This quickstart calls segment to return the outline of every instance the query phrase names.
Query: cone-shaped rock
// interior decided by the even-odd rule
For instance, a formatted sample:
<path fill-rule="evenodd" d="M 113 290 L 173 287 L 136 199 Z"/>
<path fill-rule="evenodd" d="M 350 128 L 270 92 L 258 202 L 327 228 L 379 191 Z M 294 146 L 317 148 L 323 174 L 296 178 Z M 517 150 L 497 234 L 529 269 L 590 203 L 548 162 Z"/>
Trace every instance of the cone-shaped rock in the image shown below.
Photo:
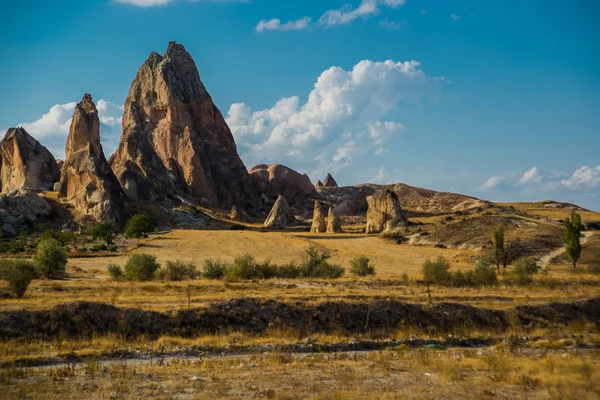
<path fill-rule="evenodd" d="M 325 233 L 327 228 L 326 226 L 325 217 L 321 205 L 318 201 L 314 201 L 314 206 L 313 219 L 312 221 L 311 232 L 316 233 Z"/>
<path fill-rule="evenodd" d="M 241 211 L 239 211 L 237 207 L 234 205 L 231 210 L 229 217 L 231 220 L 239 222 L 247 222 L 248 218 L 245 212 Z"/>
<path fill-rule="evenodd" d="M 120 143 L 110 162 L 128 197 L 150 200 L 178 191 L 199 198 L 206 198 L 210 204 L 230 207 L 235 204 L 254 206 L 258 200 L 245 167 L 238 154 L 234 138 L 221 113 L 214 103 L 200 79 L 196 64 L 182 45 L 172 42 L 163 56 L 153 52 L 140 68 L 132 84 L 124 107 L 123 132 Z"/>
<path fill-rule="evenodd" d="M 250 175 L 252 176 L 261 192 L 273 197 L 281 195 L 290 198 L 299 194 L 309 194 L 314 193 L 315 189 L 309 177 L 305 174 L 301 174 L 294 170 L 283 165 L 277 164 L 265 165 L 267 164 L 260 164 L 253 167 L 249 171 Z"/>
<path fill-rule="evenodd" d="M 315 186 L 315 189 L 318 189 L 323 187 L 323 182 L 322 184 L 321 180 L 318 180 L 318 181 Z"/>
<path fill-rule="evenodd" d="M 338 186 L 337 182 L 334 179 L 331 175 L 331 174 L 328 173 L 325 179 L 322 184 L 323 184 L 324 187 L 333 188 L 337 188 Z"/>
<path fill-rule="evenodd" d="M 66 158 L 61 171 L 61 178 L 57 188 L 60 197 L 64 198 L 76 207 L 78 211 L 97 220 L 110 222 L 119 221 L 125 196 L 117 179 L 106 159 L 100 141 L 100 123 L 97 109 L 90 94 L 86 94 L 80 103 L 76 106 L 69 133 L 65 150 Z"/>
<path fill-rule="evenodd" d="M 372 196 L 367 197 L 368 206 L 366 232 L 369 233 L 377 233 L 398 227 L 407 225 L 407 219 L 400 205 L 398 197 L 396 193 L 388 189 L 378 191 Z"/>
<path fill-rule="evenodd" d="M 283 228 L 287 226 L 293 222 L 295 218 L 289 206 L 287 200 L 283 196 L 279 196 L 272 208 L 267 218 L 264 223 L 264 226 L 268 228 Z"/>
<path fill-rule="evenodd" d="M 341 221 L 339 218 L 335 213 L 331 207 L 330 206 L 328 213 L 327 229 L 327 233 L 333 234 L 342 232 L 342 226 Z"/>
<path fill-rule="evenodd" d="M 54 185 L 60 178 L 60 172 L 54 157 L 48 150 L 30 135 L 21 127 L 9 129 L 0 144 L 1 162 L 1 173 L 2 193 L 9 193 L 14 191 L 23 189 L 44 190 L 52 190 Z"/>

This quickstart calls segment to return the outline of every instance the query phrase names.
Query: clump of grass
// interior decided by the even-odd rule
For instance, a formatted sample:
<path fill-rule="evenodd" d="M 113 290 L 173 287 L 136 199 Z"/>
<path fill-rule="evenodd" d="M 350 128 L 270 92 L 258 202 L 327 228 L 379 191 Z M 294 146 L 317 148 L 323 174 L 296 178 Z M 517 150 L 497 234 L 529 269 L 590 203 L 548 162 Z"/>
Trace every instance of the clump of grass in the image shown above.
<path fill-rule="evenodd" d="M 107 268 L 107 270 L 112 279 L 116 281 L 120 281 L 124 277 L 124 273 L 120 265 L 114 264 L 109 264 Z"/>

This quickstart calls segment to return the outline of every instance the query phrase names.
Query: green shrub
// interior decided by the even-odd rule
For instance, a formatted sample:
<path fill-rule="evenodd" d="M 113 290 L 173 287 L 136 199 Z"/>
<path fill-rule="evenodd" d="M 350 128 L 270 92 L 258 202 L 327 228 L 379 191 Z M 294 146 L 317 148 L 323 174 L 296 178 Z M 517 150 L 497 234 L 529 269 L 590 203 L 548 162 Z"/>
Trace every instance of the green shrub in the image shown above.
<path fill-rule="evenodd" d="M 479 285 L 490 286 L 498 284 L 498 279 L 496 270 L 493 266 L 491 261 L 484 258 L 480 258 L 477 262 L 475 269 L 471 272 L 471 277 L 470 281 L 472 286 L 481 286 Z"/>
<path fill-rule="evenodd" d="M 62 245 L 57 240 L 50 238 L 46 239 L 42 239 L 37 246 L 37 254 L 35 260 L 35 262 L 42 274 L 49 279 L 64 276 L 67 259 L 66 253 Z"/>
<path fill-rule="evenodd" d="M 408 284 L 410 280 L 408 275 L 407 273 L 403 273 L 401 276 L 401 281 L 402 279 L 403 283 Z"/>
<path fill-rule="evenodd" d="M 198 274 L 196 267 L 193 263 L 185 263 L 181 261 L 177 260 L 178 261 L 167 261 L 164 268 L 160 269 L 157 274 L 159 278 L 163 280 L 174 281 L 182 281 L 186 279 L 192 279 L 196 278 Z"/>
<path fill-rule="evenodd" d="M 277 276 L 277 267 L 271 263 L 269 259 L 259 263 L 255 263 L 255 277 L 261 279 L 271 279 Z"/>
<path fill-rule="evenodd" d="M 124 274 L 122 268 L 118 265 L 114 264 L 110 264 L 109 266 L 108 264 L 107 270 L 109 274 L 115 281 L 119 281 L 123 278 Z"/>
<path fill-rule="evenodd" d="M 331 256 L 327 250 L 320 252 L 312 246 L 309 246 L 305 253 L 305 259 L 300 268 L 300 275 L 303 277 L 336 278 L 342 277 L 345 271 L 344 268 L 338 265 L 332 265 L 327 261 Z"/>
<path fill-rule="evenodd" d="M 202 274 L 204 278 L 211 279 L 220 279 L 224 277 L 228 269 L 228 264 L 220 260 L 214 260 L 209 258 L 204 260 L 203 266 L 203 270 Z"/>
<path fill-rule="evenodd" d="M 116 246 L 112 245 L 114 246 L 109 246 L 108 249 L 109 252 L 116 253 L 118 250 L 117 246 Z"/>
<path fill-rule="evenodd" d="M 59 242 L 63 247 L 71 243 L 76 239 L 76 235 L 72 232 L 63 232 L 52 230 L 46 230 L 40 237 L 41 240 L 49 239 L 53 239 Z"/>
<path fill-rule="evenodd" d="M 124 232 L 125 237 L 130 238 L 141 238 L 146 236 L 154 230 L 153 224 L 149 217 L 145 215 L 141 214 L 136 214 L 130 218 L 126 224 Z"/>
<path fill-rule="evenodd" d="M 524 257 L 516 261 L 516 262 L 510 276 L 510 280 L 519 285 L 527 285 L 532 283 L 533 281 L 532 275 L 539 273 L 540 268 L 533 259 L 528 257 Z"/>
<path fill-rule="evenodd" d="M 5 253 L 12 253 L 14 254 L 24 252 L 26 248 L 27 243 L 25 239 L 21 238 L 15 238 L 11 239 L 4 239 L 0 240 L 0 252 Z"/>
<path fill-rule="evenodd" d="M 93 240 L 101 239 L 101 240 L 105 241 L 107 248 L 113 245 L 115 239 L 119 232 L 118 227 L 116 223 L 99 223 L 91 229 L 89 233 L 91 234 Z"/>
<path fill-rule="evenodd" d="M 5 260 L 0 265 L 0 279 L 7 281 L 10 290 L 16 297 L 21 298 L 25 293 L 31 281 L 37 277 L 38 273 L 36 267 L 32 262 L 25 260 Z"/>
<path fill-rule="evenodd" d="M 341 265 L 333 264 L 326 262 L 319 264 L 312 269 L 312 275 L 309 277 L 325 278 L 329 278 L 336 279 L 341 277 L 345 274 L 345 269 Z"/>
<path fill-rule="evenodd" d="M 106 245 L 102 244 L 95 244 L 97 245 L 92 246 L 91 250 L 92 252 L 105 251 L 108 249 Z"/>
<path fill-rule="evenodd" d="M 427 259 L 422 266 L 422 271 L 425 284 L 428 285 L 432 284 L 447 285 L 452 281 L 452 275 L 449 270 L 450 268 L 450 264 L 445 258 L 440 256 L 434 261 Z"/>
<path fill-rule="evenodd" d="M 256 267 L 255 269 L 256 263 L 254 257 L 247 253 L 242 255 L 235 258 L 233 263 L 227 272 L 227 276 L 231 278 L 249 280 L 257 277 Z"/>
<path fill-rule="evenodd" d="M 289 279 L 294 279 L 300 277 L 301 273 L 300 267 L 296 263 L 292 262 L 291 263 L 280 266 L 276 268 L 276 275 L 278 278 Z"/>
<path fill-rule="evenodd" d="M 367 276 L 376 274 L 374 266 L 371 264 L 369 259 L 363 256 L 359 257 L 356 257 L 350 260 L 350 272 L 355 275 L 360 276 Z"/>
<path fill-rule="evenodd" d="M 155 278 L 156 271 L 160 268 L 160 264 L 156 261 L 156 257 L 148 254 L 132 254 L 125 265 L 124 270 L 124 275 L 127 280 L 138 281 L 149 281 Z"/>

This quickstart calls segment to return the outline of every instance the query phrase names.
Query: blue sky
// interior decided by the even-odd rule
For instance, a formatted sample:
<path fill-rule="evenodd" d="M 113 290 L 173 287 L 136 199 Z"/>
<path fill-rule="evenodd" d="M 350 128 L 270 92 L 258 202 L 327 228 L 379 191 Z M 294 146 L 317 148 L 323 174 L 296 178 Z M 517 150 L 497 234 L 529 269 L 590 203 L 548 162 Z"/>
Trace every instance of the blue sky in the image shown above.
<path fill-rule="evenodd" d="M 120 133 L 121 108 L 135 73 L 151 51 L 163 52 L 171 39 L 183 44 L 195 59 L 203 81 L 234 132 L 238 148 L 248 168 L 257 163 L 282 163 L 309 174 L 314 181 L 331 172 L 340 184 L 403 182 L 433 189 L 459 192 L 493 200 L 509 201 L 553 199 L 573 202 L 600 211 L 600 27 L 600 1 L 537 1 L 351 0 L 291 1 L 127 0 L 45 1 L 23 0 L 2 3 L 3 25 L 0 46 L 4 59 L 0 66 L 0 129 L 21 125 L 61 158 L 74 105 L 86 91 L 92 93 L 101 114 L 103 143 L 107 154 L 115 149 Z"/>

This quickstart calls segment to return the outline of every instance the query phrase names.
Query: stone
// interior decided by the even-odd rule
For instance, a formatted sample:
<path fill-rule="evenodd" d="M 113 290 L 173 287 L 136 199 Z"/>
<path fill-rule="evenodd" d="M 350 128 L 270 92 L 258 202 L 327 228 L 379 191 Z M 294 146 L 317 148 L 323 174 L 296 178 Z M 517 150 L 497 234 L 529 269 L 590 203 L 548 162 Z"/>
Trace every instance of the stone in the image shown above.
<path fill-rule="evenodd" d="M 19 191 L 14 191 L 8 194 L 0 195 L 0 227 L 3 235 L 10 236 L 15 236 L 19 232 L 30 228 L 43 219 L 50 217 L 52 212 L 52 207 L 48 201 L 42 196 L 32 191 L 21 190 Z"/>
<path fill-rule="evenodd" d="M 338 186 L 337 182 L 334 179 L 331 175 L 331 174 L 328 173 L 326 177 L 322 183 L 324 187 L 331 188 L 337 188 Z"/>
<path fill-rule="evenodd" d="M 246 222 L 248 221 L 248 217 L 246 213 L 242 211 L 239 211 L 237 207 L 234 205 L 231 210 L 229 217 L 231 220 L 239 222 Z"/>
<path fill-rule="evenodd" d="M 57 166 L 59 169 L 59 171 L 63 169 L 62 168 L 64 164 L 64 160 L 58 159 L 56 159 Z"/>
<path fill-rule="evenodd" d="M 315 186 L 315 189 L 319 189 L 323 187 L 323 182 L 322 184 L 321 180 L 318 180 L 318 181 Z"/>
<path fill-rule="evenodd" d="M 259 200 L 245 166 L 238 154 L 234 138 L 224 118 L 201 81 L 195 62 L 182 45 L 171 41 L 164 56 L 153 52 L 140 68 L 131 86 L 124 106 L 123 131 L 119 145 L 110 163 L 126 194 L 131 198 L 151 201 L 178 192 L 200 199 L 205 197 L 210 205 L 223 207 L 242 206 L 246 209 L 258 207 Z"/>
<path fill-rule="evenodd" d="M 125 196 L 119 182 L 105 157 L 100 140 L 100 122 L 97 109 L 90 94 L 85 94 L 81 101 L 76 106 L 70 128 L 65 150 L 66 159 L 62 168 L 60 181 L 56 188 L 60 197 L 65 199 L 81 213 L 103 222 L 120 222 L 122 218 Z"/>
<path fill-rule="evenodd" d="M 327 233 L 332 234 L 342 233 L 342 225 L 341 221 L 332 208 L 330 207 L 328 212 L 327 227 Z"/>
<path fill-rule="evenodd" d="M 273 206 L 267 218 L 264 223 L 264 226 L 268 228 L 285 228 L 296 220 L 288 204 L 287 200 L 283 196 L 279 196 Z"/>
<path fill-rule="evenodd" d="M 260 193 L 264 193 L 271 197 L 283 196 L 287 198 L 291 198 L 298 195 L 315 193 L 315 189 L 309 177 L 305 174 L 301 174 L 294 170 L 283 165 L 277 164 L 265 165 L 267 164 L 260 164 L 251 168 L 249 172 L 255 183 Z"/>
<path fill-rule="evenodd" d="M 397 194 L 389 189 L 380 190 L 371 196 L 367 197 L 368 207 L 366 216 L 367 218 L 366 233 L 377 233 L 387 231 L 399 227 L 406 226 L 408 221 L 401 207 Z"/>
<path fill-rule="evenodd" d="M 43 190 L 52 191 L 54 184 L 60 177 L 60 171 L 54 157 L 47 148 L 42 145 L 21 127 L 9 129 L 0 144 L 1 168 L 0 174 L 2 185 L 2 193 L 6 194 L 18 190 Z"/>
<path fill-rule="evenodd" d="M 312 233 L 325 233 L 327 228 L 324 214 L 322 210 L 322 207 L 319 201 L 314 201 L 314 209 L 311 230 Z"/>

